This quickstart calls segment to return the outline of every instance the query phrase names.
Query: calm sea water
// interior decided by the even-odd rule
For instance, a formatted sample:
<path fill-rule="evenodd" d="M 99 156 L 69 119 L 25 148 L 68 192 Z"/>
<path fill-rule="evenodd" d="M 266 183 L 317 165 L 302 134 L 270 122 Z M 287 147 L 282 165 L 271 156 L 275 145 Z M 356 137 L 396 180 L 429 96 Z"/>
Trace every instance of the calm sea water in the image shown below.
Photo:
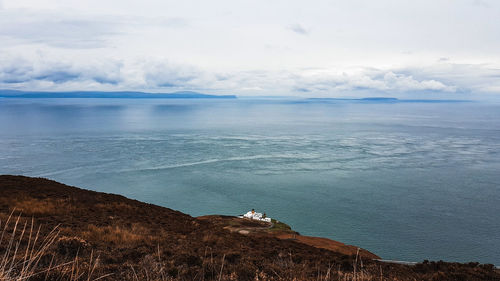
<path fill-rule="evenodd" d="M 500 265 L 500 105 L 477 103 L 388 103 L 341 101 L 318 102 L 246 100 L 28 99 L 0 99 L 0 173 L 47 177 L 68 184 L 94 190 L 114 193 L 179 210 L 195 216 L 207 214 L 237 215 L 254 208 L 289 224 L 302 234 L 327 237 L 368 249 L 386 259 L 417 261 L 428 259 L 466 262 L 471 260 Z"/>

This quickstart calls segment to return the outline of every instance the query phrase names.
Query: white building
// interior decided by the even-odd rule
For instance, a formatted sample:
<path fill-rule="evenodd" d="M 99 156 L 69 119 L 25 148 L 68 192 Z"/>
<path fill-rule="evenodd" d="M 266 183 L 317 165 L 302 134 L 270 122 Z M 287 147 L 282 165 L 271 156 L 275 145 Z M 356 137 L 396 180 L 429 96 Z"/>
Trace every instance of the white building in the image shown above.
<path fill-rule="evenodd" d="M 254 210 L 248 212 L 242 216 L 239 217 L 243 218 L 247 218 L 255 220 L 263 221 L 267 222 L 271 222 L 271 218 L 265 217 L 264 218 L 262 213 L 255 212 Z"/>

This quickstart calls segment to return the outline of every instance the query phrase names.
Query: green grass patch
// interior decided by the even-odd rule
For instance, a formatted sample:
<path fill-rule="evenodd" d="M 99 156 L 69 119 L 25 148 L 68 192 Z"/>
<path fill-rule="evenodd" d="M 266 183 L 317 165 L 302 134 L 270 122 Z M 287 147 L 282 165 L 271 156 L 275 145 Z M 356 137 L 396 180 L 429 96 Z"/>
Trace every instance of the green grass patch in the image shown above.
<path fill-rule="evenodd" d="M 273 227 L 272 227 L 268 230 L 273 231 L 279 231 L 288 232 L 292 232 L 292 230 L 290 226 L 284 223 L 274 219 L 271 219 L 272 224 L 273 222 Z"/>

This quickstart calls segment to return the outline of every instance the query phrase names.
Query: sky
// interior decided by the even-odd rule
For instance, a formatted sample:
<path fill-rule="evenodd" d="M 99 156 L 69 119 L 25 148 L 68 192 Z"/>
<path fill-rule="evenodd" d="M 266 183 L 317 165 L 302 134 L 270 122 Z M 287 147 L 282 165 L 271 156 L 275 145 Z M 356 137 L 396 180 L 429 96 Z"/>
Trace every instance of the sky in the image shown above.
<path fill-rule="evenodd" d="M 324 1 L 266 0 L 214 0 L 208 1 L 132 0 L 0 0 L 0 89 L 44 91 L 92 90 L 107 91 L 134 90 L 152 92 L 196 91 L 213 94 L 235 94 L 241 96 L 357 97 L 372 96 L 461 99 L 500 99 L 500 1 L 492 0 L 377 0 Z"/>

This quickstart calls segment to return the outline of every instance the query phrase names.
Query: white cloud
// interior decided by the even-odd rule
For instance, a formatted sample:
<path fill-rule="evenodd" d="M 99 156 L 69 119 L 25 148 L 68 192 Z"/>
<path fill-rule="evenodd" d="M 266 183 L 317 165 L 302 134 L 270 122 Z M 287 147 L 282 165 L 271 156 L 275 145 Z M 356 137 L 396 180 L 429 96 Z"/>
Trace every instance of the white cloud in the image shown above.
<path fill-rule="evenodd" d="M 390 70 L 355 69 L 351 71 L 339 73 L 322 70 L 316 70 L 303 73 L 302 75 L 296 74 L 296 82 L 295 89 L 304 92 L 316 93 L 324 95 L 335 95 L 365 91 L 381 93 L 388 95 L 410 92 L 447 92 L 452 93 L 457 91 L 457 86 L 446 84 L 440 81 L 430 78 L 419 80 L 410 75 L 398 73 L 396 69 Z"/>
<path fill-rule="evenodd" d="M 426 90 L 437 91 L 456 92 L 456 86 L 448 86 L 440 82 L 433 79 L 429 80 L 425 80 L 419 81 L 414 79 L 412 75 L 408 76 L 404 74 L 396 74 L 392 71 L 388 71 L 384 76 L 385 88 L 382 90 L 391 90 L 393 89 L 401 91 L 424 91 Z"/>

